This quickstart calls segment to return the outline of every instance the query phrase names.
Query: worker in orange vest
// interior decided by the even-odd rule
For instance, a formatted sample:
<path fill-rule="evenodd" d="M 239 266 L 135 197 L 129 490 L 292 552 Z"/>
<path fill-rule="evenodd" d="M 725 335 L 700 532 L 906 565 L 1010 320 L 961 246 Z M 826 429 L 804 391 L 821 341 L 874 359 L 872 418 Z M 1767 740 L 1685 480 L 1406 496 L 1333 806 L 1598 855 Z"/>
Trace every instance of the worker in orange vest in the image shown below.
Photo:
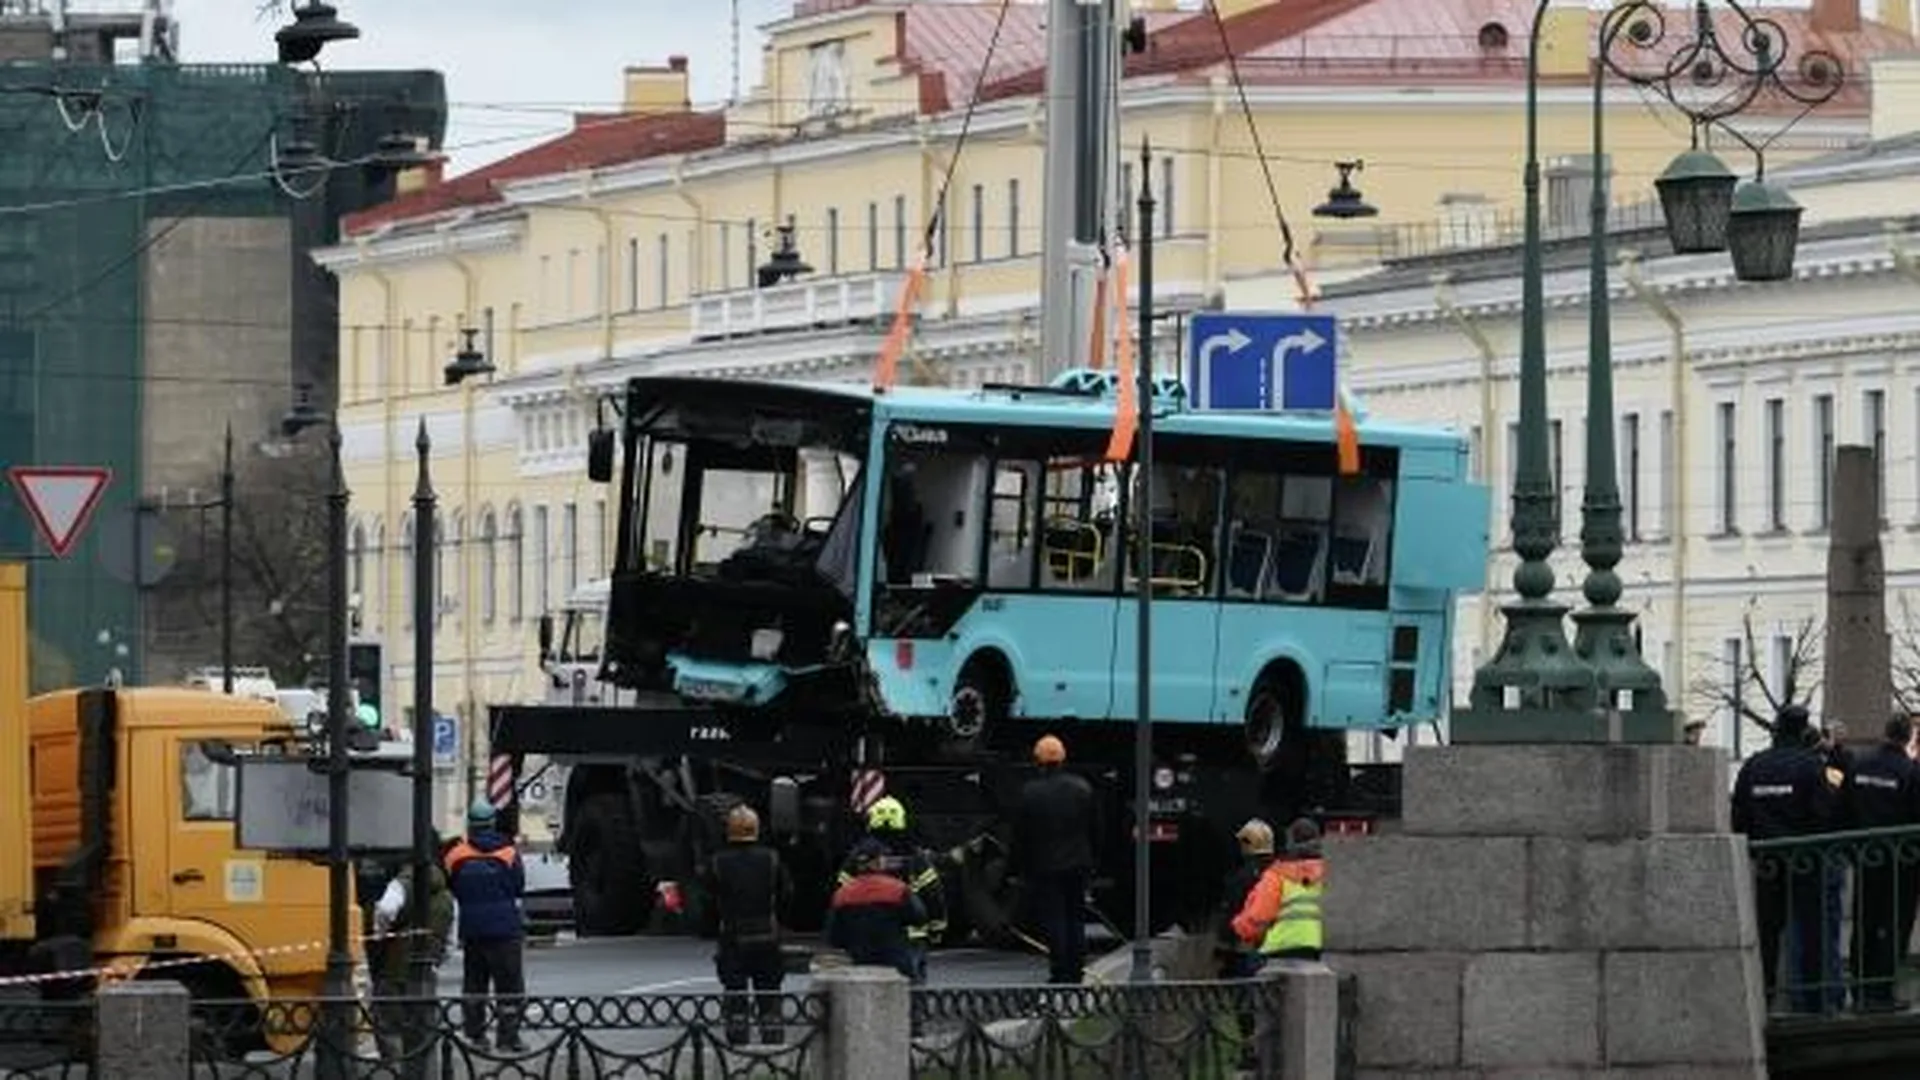
<path fill-rule="evenodd" d="M 1256 949 L 1263 959 L 1319 960 L 1323 944 L 1321 900 L 1325 889 L 1325 867 L 1320 851 L 1320 829 L 1310 820 L 1300 817 L 1288 827 L 1284 853 L 1267 866 L 1232 922 L 1232 929 L 1241 942 Z"/>
<path fill-rule="evenodd" d="M 488 1020 L 484 1008 L 490 989 L 497 999 L 498 1048 L 516 1053 L 526 1049 L 519 1038 L 520 999 L 525 993 L 523 951 L 525 930 L 521 902 L 525 887 L 525 868 L 510 838 L 495 831 L 496 809 L 484 796 L 474 802 L 468 813 L 469 834 L 451 848 L 445 859 L 449 885 L 458 906 L 458 928 L 463 954 L 463 1028 L 470 1043 L 485 1046 Z"/>

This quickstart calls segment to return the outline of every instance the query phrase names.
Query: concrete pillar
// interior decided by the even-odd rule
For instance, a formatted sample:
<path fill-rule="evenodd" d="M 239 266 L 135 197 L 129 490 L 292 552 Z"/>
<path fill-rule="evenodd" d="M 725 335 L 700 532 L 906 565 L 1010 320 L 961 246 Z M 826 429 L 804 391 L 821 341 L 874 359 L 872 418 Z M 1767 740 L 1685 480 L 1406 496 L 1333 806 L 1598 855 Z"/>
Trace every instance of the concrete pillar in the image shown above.
<path fill-rule="evenodd" d="M 825 1034 L 825 1080 L 896 1080 L 911 1073 L 911 996 L 909 980 L 888 967 L 850 967 L 817 972 L 812 980 L 828 994 L 828 1009 Z"/>
<path fill-rule="evenodd" d="M 98 992 L 97 1001 L 95 1075 L 123 1080 L 172 1080 L 189 1075 L 190 995 L 184 986 L 173 981 L 117 983 Z"/>
<path fill-rule="evenodd" d="M 1321 962 L 1281 962 L 1268 964 L 1261 978 L 1280 981 L 1282 1009 L 1279 1037 L 1280 1058 L 1278 1080 L 1336 1080 L 1338 1063 L 1339 989 L 1337 973 Z M 1262 1039 L 1262 1049 L 1269 1045 Z"/>
<path fill-rule="evenodd" d="M 1828 610 L 1825 628 L 1822 716 L 1825 723 L 1840 720 L 1848 725 L 1848 741 L 1878 741 L 1880 728 L 1892 709 L 1891 647 L 1887 629 L 1885 571 L 1880 525 L 1884 509 L 1878 505 L 1878 464 L 1871 446 L 1840 446 L 1835 455 L 1827 573 Z"/>

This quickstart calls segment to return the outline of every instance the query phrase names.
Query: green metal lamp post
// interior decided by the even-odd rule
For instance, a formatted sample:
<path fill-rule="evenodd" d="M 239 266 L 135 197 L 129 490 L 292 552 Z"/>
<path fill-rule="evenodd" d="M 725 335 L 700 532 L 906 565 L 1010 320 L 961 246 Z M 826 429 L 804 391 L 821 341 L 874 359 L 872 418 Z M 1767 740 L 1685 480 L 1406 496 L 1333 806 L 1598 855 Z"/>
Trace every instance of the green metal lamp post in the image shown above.
<path fill-rule="evenodd" d="M 1692 38 L 1667 46 L 1666 14 L 1654 0 L 1624 0 L 1603 15 L 1592 73 L 1594 187 L 1590 210 L 1590 309 L 1587 393 L 1587 475 L 1582 506 L 1581 553 L 1588 570 L 1582 589 L 1588 606 L 1574 616 L 1577 636 L 1569 646 L 1562 621 L 1569 608 L 1551 599 L 1554 576 L 1548 560 L 1560 540 L 1548 443 L 1544 283 L 1538 150 L 1538 63 L 1542 23 L 1551 0 L 1538 0 L 1529 37 L 1528 61 L 1519 429 L 1512 515 L 1517 600 L 1503 608 L 1508 630 L 1497 654 L 1475 674 L 1468 708 L 1454 713 L 1451 736 L 1456 743 L 1663 743 L 1676 741 L 1679 734 L 1658 674 L 1642 660 L 1633 636 L 1634 614 L 1617 606 L 1623 587 L 1616 571 L 1624 546 L 1615 453 L 1608 266 L 1608 203 L 1603 130 L 1605 74 L 1610 71 L 1636 85 L 1657 90 L 1690 117 L 1695 131 L 1722 129 L 1759 154 L 1759 148 L 1725 122 L 1769 89 L 1810 109 L 1838 93 L 1841 65 L 1831 54 L 1813 50 L 1802 55 L 1795 83 L 1781 77 L 1786 45 L 1780 25 L 1726 0 L 1740 22 L 1737 54 L 1722 46 L 1707 0 L 1695 0 Z M 1656 182 L 1673 251 L 1683 255 L 1731 250 L 1736 277 L 1745 282 L 1790 278 L 1801 209 L 1785 193 L 1757 178 L 1739 186 L 1731 169 L 1697 146 L 1679 156 Z M 1656 57 L 1649 67 L 1628 70 L 1610 55 L 1620 43 Z M 1682 82 L 1711 93 L 1712 105 L 1689 109 L 1674 88 Z"/>

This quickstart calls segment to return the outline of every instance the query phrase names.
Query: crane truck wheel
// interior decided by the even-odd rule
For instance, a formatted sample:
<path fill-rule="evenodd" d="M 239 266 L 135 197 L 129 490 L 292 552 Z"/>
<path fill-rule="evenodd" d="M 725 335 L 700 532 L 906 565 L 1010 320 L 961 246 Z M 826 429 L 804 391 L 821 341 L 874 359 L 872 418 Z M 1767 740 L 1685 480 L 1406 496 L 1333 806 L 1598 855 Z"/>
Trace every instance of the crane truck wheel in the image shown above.
<path fill-rule="evenodd" d="M 629 799 L 618 791 L 602 791 L 583 798 L 569 825 L 571 833 L 568 866 L 577 933 L 582 936 L 621 936 L 635 934 L 644 929 L 650 916 L 654 898 L 638 820 Z"/>

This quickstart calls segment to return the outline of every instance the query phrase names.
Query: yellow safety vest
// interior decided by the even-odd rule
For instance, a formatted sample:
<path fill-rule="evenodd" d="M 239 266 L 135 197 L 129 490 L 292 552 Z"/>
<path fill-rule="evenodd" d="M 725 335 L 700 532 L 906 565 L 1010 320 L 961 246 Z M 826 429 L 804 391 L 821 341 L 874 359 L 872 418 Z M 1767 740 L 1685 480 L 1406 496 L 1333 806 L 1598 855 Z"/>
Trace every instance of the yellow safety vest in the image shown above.
<path fill-rule="evenodd" d="M 1322 898 L 1325 888 L 1321 861 L 1316 859 L 1276 863 L 1268 872 L 1278 875 L 1281 889 L 1279 910 L 1263 936 L 1258 949 L 1262 955 L 1270 955 L 1297 949 L 1319 949 L 1323 947 Z"/>

